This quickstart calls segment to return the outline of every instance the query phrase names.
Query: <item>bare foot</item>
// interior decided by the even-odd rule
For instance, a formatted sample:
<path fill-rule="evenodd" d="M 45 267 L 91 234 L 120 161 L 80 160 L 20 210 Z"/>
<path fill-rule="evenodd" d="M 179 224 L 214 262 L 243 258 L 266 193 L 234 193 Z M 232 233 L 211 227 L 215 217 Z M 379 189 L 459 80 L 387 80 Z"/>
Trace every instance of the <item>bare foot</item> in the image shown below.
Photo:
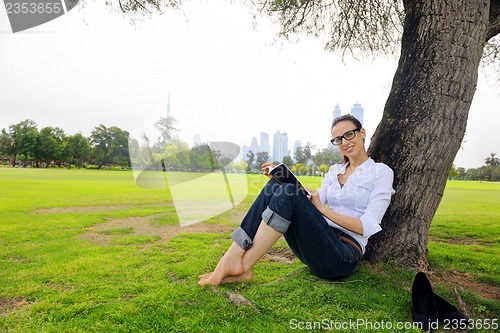
<path fill-rule="evenodd" d="M 239 275 L 231 275 L 223 277 L 220 281 L 221 282 L 215 283 L 219 280 L 213 278 L 214 272 L 209 273 L 202 275 L 199 276 L 200 280 L 198 284 L 201 285 L 213 285 L 226 284 L 240 282 L 244 282 L 251 281 L 253 276 L 251 270 L 248 271 L 243 273 Z"/>
<path fill-rule="evenodd" d="M 222 281 L 229 277 L 236 277 L 242 275 L 243 271 L 243 265 L 241 259 L 234 261 L 227 257 L 223 257 L 218 264 L 213 272 L 199 276 L 199 280 L 198 284 L 201 286 L 206 285 L 218 285 L 224 282 Z"/>
<path fill-rule="evenodd" d="M 248 271 L 242 273 L 242 274 L 235 276 L 228 276 L 222 279 L 221 284 L 232 283 L 240 282 L 244 282 L 251 281 L 252 279 L 252 271 L 250 270 Z"/>
<path fill-rule="evenodd" d="M 206 285 L 218 285 L 222 283 L 223 279 L 230 276 L 234 277 L 242 275 L 244 272 L 243 262 L 242 259 L 245 252 L 244 250 L 234 243 L 233 244 L 221 259 L 212 273 L 205 274 L 199 276 L 199 280 L 198 284 L 201 286 Z"/>

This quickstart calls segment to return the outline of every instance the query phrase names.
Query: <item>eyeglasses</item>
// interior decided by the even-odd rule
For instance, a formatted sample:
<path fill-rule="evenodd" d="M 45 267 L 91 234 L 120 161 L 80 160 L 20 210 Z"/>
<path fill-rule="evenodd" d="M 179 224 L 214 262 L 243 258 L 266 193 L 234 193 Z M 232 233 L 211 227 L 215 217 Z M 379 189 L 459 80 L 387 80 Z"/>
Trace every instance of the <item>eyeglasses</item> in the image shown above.
<path fill-rule="evenodd" d="M 355 136 L 356 135 L 355 133 L 356 131 L 360 131 L 360 128 L 356 128 L 345 133 L 341 136 L 338 136 L 330 140 L 331 143 L 335 146 L 342 144 L 342 139 L 346 139 L 348 141 L 352 140 Z"/>

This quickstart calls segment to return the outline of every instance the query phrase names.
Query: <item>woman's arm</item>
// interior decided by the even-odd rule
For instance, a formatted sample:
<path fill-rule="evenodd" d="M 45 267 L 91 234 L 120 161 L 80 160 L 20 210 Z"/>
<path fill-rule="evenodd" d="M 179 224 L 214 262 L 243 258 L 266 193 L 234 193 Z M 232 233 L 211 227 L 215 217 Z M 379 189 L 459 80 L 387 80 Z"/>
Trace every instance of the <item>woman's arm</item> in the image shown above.
<path fill-rule="evenodd" d="M 348 230 L 356 233 L 360 235 L 364 235 L 364 231 L 362 221 L 358 218 L 338 213 L 330 209 L 322 204 L 317 191 L 309 189 L 311 196 L 311 200 L 314 205 L 322 214 L 324 216 L 337 224 L 342 227 Z"/>
<path fill-rule="evenodd" d="M 323 215 L 340 226 L 346 229 L 361 235 L 367 238 L 381 230 L 380 223 L 390 202 L 392 194 L 394 194 L 394 189 L 392 188 L 393 178 L 393 172 L 388 166 L 378 166 L 377 177 L 369 198 L 367 206 L 362 215 L 358 218 L 338 213 L 323 205 L 317 193 L 311 197 L 312 202 Z"/>

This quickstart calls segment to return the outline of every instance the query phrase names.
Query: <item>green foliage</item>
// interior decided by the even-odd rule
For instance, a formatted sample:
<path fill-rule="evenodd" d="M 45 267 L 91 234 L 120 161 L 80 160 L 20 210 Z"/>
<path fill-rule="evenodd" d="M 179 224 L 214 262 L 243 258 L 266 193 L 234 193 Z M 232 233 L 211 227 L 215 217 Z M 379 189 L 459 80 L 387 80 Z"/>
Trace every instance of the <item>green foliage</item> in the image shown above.
<path fill-rule="evenodd" d="M 155 123 L 155 127 L 157 127 L 161 134 L 160 135 L 157 140 L 156 144 L 155 144 L 158 150 L 163 150 L 165 146 L 172 138 L 172 132 L 176 130 L 177 129 L 173 126 L 176 121 L 172 116 L 169 116 L 165 117 L 160 117 Z"/>
<path fill-rule="evenodd" d="M 61 128 L 47 127 L 43 128 L 39 131 L 35 122 L 28 119 L 17 124 L 10 125 L 8 130 L 2 129 L 0 136 L 0 157 L 11 160 L 13 166 L 20 165 L 24 166 L 49 167 L 52 163 L 58 166 L 75 164 L 81 168 L 92 156 L 99 169 L 107 163 L 122 165 L 129 165 L 128 144 L 128 133 L 116 127 L 99 126 L 94 129 L 90 138 L 86 138 L 80 133 L 68 137 Z"/>
<path fill-rule="evenodd" d="M 217 157 L 213 157 L 213 151 L 206 145 L 200 145 L 192 148 L 189 153 L 189 157 L 191 170 L 196 171 L 212 172 L 217 166 Z"/>
<path fill-rule="evenodd" d="M 454 163 L 449 171 L 448 176 L 449 179 L 456 179 L 459 175 L 460 177 L 460 171 L 458 171 Z"/>
<path fill-rule="evenodd" d="M 462 169 L 462 171 L 458 177 L 458 179 L 465 180 L 491 181 L 500 181 L 500 166 L 485 165 L 479 168 L 473 168 L 465 170 L 466 169 Z"/>
<path fill-rule="evenodd" d="M 182 170 L 184 169 L 182 168 L 191 164 L 189 147 L 187 143 L 179 140 L 170 140 L 166 145 L 164 149 L 164 153 L 162 157 L 164 161 L 165 165 L 167 169 Z"/>
<path fill-rule="evenodd" d="M 293 159 L 289 156 L 284 156 L 283 158 L 283 162 L 287 167 L 292 168 L 295 163 L 294 163 Z"/>
<path fill-rule="evenodd" d="M 46 127 L 41 129 L 37 138 L 37 143 L 36 148 L 39 148 L 41 153 L 40 158 L 47 162 L 53 161 L 57 162 L 60 167 L 62 161 L 68 159 L 68 151 L 66 145 L 67 144 L 66 135 L 61 128 Z"/>
<path fill-rule="evenodd" d="M 69 161 L 75 163 L 77 167 L 81 167 L 83 163 L 87 160 L 91 153 L 91 147 L 88 139 L 84 137 L 80 132 L 76 134 L 68 137 L 66 146 L 67 148 L 67 155 Z"/>
<path fill-rule="evenodd" d="M 311 167 L 305 164 L 301 163 L 296 163 L 290 170 L 298 175 L 305 175 L 311 172 Z"/>
<path fill-rule="evenodd" d="M 130 164 L 128 146 L 129 133 L 115 126 L 108 128 L 104 125 L 100 125 L 91 132 L 90 140 L 93 150 L 93 156 L 100 169 L 107 163 L 120 164 Z"/>
<path fill-rule="evenodd" d="M 330 148 L 324 148 L 313 156 L 312 155 L 312 159 L 317 166 L 324 165 L 330 166 L 334 164 L 343 163 L 343 159 L 342 156 L 338 150 L 339 149 L 335 150 Z"/>
<path fill-rule="evenodd" d="M 330 165 L 325 164 L 321 164 L 318 169 L 319 172 L 325 174 L 329 171 Z"/>
<path fill-rule="evenodd" d="M 254 169 L 255 165 L 254 166 L 255 155 L 253 151 L 252 153 L 251 149 L 247 154 L 247 171 L 250 172 Z"/>
<path fill-rule="evenodd" d="M 37 124 L 33 121 L 28 119 L 16 124 L 14 124 L 9 127 L 9 132 L 11 140 L 11 146 L 7 148 L 8 155 L 12 156 L 15 162 L 17 157 L 22 157 L 25 161 L 35 155 L 36 140 L 38 133 Z"/>
<path fill-rule="evenodd" d="M 257 155 L 255 163 L 258 166 L 260 166 L 267 162 L 269 162 L 269 153 L 267 152 L 257 152 L 256 157 Z"/>
<path fill-rule="evenodd" d="M 496 157 L 496 153 L 490 153 L 490 156 L 485 159 L 485 165 L 493 167 L 497 167 L 500 166 L 500 159 Z"/>

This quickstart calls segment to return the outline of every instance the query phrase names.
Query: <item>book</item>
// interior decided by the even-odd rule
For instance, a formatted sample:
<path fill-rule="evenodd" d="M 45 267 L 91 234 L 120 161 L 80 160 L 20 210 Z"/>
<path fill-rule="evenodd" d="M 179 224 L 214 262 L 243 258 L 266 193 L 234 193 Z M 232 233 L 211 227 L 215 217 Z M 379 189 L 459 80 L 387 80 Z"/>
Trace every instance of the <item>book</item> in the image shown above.
<path fill-rule="evenodd" d="M 296 184 L 301 191 L 308 197 L 312 196 L 307 189 L 293 173 L 285 164 L 281 163 L 273 167 L 268 167 L 268 173 L 276 180 L 280 183 L 291 183 Z"/>

